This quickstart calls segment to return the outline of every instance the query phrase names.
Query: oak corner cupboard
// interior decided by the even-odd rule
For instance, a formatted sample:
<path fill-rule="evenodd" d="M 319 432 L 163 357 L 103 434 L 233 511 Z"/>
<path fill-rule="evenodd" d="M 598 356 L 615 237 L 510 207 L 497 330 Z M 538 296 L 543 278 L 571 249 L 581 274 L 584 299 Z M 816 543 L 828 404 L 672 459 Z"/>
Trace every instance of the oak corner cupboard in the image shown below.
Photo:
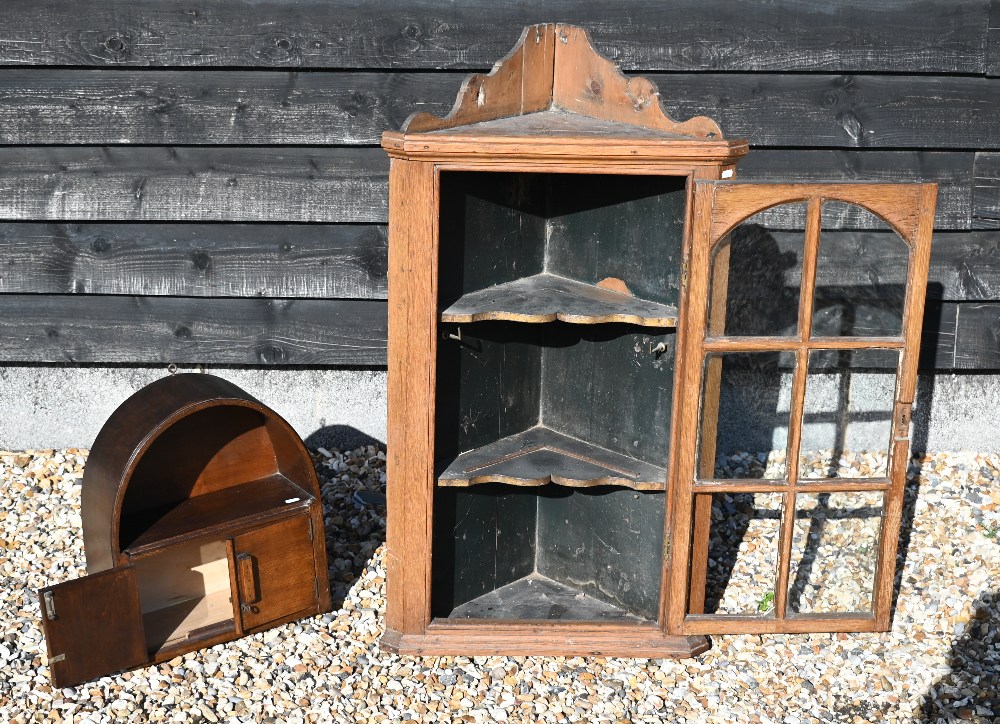
<path fill-rule="evenodd" d="M 487 74 L 467 78 L 448 117 L 416 113 L 381 142 L 390 157 L 388 551 L 386 648 L 408 654 L 692 656 L 704 650 L 710 633 L 885 630 L 889 616 L 936 186 L 931 184 L 831 183 L 742 183 L 731 179 L 748 142 L 726 138 L 710 118 L 674 121 L 662 110 L 656 88 L 647 79 L 626 77 L 594 50 L 584 29 L 547 23 L 528 27 L 513 50 Z"/>
<path fill-rule="evenodd" d="M 328 610 L 330 602 L 320 491 L 312 461 L 300 438 L 283 418 L 230 382 L 208 374 L 176 374 L 153 382 L 132 395 L 112 414 L 94 442 L 83 474 L 81 512 L 88 575 L 41 589 L 39 595 L 51 677 L 57 687 L 72 686 L 103 675 L 169 660 L 176 656 Z"/>

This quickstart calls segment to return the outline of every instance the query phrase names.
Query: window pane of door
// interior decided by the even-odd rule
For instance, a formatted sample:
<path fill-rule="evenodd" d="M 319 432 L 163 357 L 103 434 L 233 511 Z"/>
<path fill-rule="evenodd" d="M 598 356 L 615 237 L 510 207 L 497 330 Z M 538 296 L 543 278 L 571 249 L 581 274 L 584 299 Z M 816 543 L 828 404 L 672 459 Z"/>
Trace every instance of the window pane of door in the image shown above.
<path fill-rule="evenodd" d="M 743 221 L 715 246 L 713 251 L 708 336 L 795 336 L 798 332 L 798 313 L 804 238 L 805 203 L 781 204 L 782 214 L 776 214 L 772 208 L 756 214 Z"/>
<path fill-rule="evenodd" d="M 773 615 L 774 597 L 783 496 L 779 493 L 752 493 L 724 494 L 696 495 L 696 514 L 695 537 L 698 538 L 697 511 L 707 509 L 704 503 L 711 502 L 711 517 L 706 558 L 705 549 L 695 545 L 696 564 L 692 566 L 692 590 L 701 586 L 704 593 L 704 613 L 729 614 Z M 698 579 L 699 571 L 704 571 L 704 579 Z"/>
<path fill-rule="evenodd" d="M 806 483 L 808 479 L 855 478 L 881 478 L 887 475 L 899 351 L 883 349 L 857 349 L 853 350 L 817 350 L 810 352 L 806 385 L 800 446 L 799 477 Z"/>
<path fill-rule="evenodd" d="M 872 608 L 873 592 L 883 509 L 883 493 L 879 491 L 839 492 L 797 495 L 792 544 L 787 606 L 788 614 L 801 613 L 870 612 Z"/>
<path fill-rule="evenodd" d="M 835 201 L 823 201 L 813 313 L 813 336 L 864 336 L 897 337 L 901 335 L 909 254 L 909 247 L 889 225 L 873 213 L 856 205 Z"/>
<path fill-rule="evenodd" d="M 786 479 L 786 456 L 792 375 L 794 370 L 794 355 L 790 353 L 757 352 L 753 353 L 714 353 L 706 356 L 703 381 L 701 436 L 699 448 L 698 478 L 702 479 L 723 478 L 739 478 L 781 480 Z"/>

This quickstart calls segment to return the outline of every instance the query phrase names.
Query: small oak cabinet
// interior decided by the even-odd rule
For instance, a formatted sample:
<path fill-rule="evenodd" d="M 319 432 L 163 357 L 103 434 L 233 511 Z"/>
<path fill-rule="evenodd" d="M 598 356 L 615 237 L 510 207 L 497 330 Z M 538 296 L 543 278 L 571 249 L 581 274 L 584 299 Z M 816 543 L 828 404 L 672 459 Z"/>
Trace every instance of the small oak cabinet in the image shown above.
<path fill-rule="evenodd" d="M 84 473 L 81 510 L 88 576 L 40 590 L 40 603 L 52 678 L 56 686 L 69 686 L 116 671 L 142 666 L 329 609 L 330 600 L 319 486 L 309 454 L 291 427 L 274 412 L 228 381 L 206 374 L 181 374 L 160 379 L 135 393 L 114 412 L 94 442 Z"/>
<path fill-rule="evenodd" d="M 933 184 L 776 184 L 729 182 L 748 142 L 726 138 L 708 117 L 677 122 L 664 113 L 652 82 L 626 77 L 593 50 L 584 29 L 552 24 L 527 27 L 516 47 L 487 74 L 467 78 L 448 117 L 416 113 L 381 142 L 390 157 L 388 605 L 384 647 L 411 654 L 507 654 L 689 656 L 707 648 L 707 632 L 880 630 L 887 628 L 936 188 Z M 867 550 L 846 593 L 808 578 Z M 835 539 L 819 538 L 845 520 L 861 522 Z M 838 228 L 878 230 L 864 242 Z M 731 596 L 728 588 L 743 581 L 749 589 Z"/>

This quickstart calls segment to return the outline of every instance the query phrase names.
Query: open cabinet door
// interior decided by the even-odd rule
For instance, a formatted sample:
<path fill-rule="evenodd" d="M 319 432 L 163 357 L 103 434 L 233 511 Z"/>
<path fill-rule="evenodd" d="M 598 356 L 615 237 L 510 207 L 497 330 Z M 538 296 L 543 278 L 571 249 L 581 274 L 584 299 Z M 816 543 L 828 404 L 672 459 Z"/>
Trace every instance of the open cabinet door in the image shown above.
<path fill-rule="evenodd" d="M 58 687 L 69 687 L 104 675 L 146 664 L 148 660 L 136 575 L 131 565 L 111 569 L 39 590 L 42 623 L 48 649 L 48 660 L 53 683 Z"/>
<path fill-rule="evenodd" d="M 896 556 L 909 451 L 910 408 L 913 403 L 936 192 L 935 184 L 794 184 L 698 182 L 695 187 L 688 286 L 681 327 L 682 366 L 676 387 L 681 396 L 671 496 L 671 529 L 667 629 L 672 634 L 863 631 L 886 630 L 890 624 Z"/>

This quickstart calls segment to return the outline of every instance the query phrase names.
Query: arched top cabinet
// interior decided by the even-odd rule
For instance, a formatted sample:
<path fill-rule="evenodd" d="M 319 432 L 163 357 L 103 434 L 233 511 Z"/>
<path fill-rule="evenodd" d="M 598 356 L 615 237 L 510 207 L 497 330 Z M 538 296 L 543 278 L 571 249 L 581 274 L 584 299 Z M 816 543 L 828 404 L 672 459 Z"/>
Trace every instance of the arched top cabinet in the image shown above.
<path fill-rule="evenodd" d="M 88 576 L 41 590 L 41 604 L 53 679 L 59 686 L 71 685 L 105 673 L 157 661 L 328 609 L 329 593 L 319 484 L 309 455 L 299 436 L 279 415 L 232 383 L 208 374 L 179 374 L 161 379 L 136 392 L 113 413 L 94 442 L 84 473 L 81 508 Z"/>
<path fill-rule="evenodd" d="M 691 656 L 707 647 L 706 633 L 883 630 L 887 625 L 936 190 L 935 184 L 741 182 L 733 178 L 749 142 L 727 136 L 711 118 L 672 119 L 654 83 L 625 75 L 593 49 L 586 30 L 558 23 L 526 27 L 516 47 L 487 74 L 468 77 L 446 118 L 417 113 L 381 140 L 389 157 L 389 360 L 387 628 L 382 647 L 413 654 Z M 823 545 L 835 555 L 811 568 L 804 562 L 817 558 L 807 522 L 848 529 L 864 544 Z M 751 575 L 739 556 L 758 527 L 766 528 Z M 835 569 L 858 590 L 830 592 L 845 582 L 812 580 Z M 868 467 L 838 470 L 837 461 L 858 458 Z M 747 580 L 756 587 L 740 595 L 729 589 Z"/>
<path fill-rule="evenodd" d="M 299 437 L 284 419 L 235 385 L 223 379 L 205 374 L 182 374 L 161 379 L 136 392 L 113 413 L 95 441 L 85 468 L 81 507 L 88 572 L 93 573 L 126 561 L 129 557 L 201 529 L 237 525 L 244 518 L 277 513 L 288 499 L 319 499 L 320 491 L 311 459 Z"/>

